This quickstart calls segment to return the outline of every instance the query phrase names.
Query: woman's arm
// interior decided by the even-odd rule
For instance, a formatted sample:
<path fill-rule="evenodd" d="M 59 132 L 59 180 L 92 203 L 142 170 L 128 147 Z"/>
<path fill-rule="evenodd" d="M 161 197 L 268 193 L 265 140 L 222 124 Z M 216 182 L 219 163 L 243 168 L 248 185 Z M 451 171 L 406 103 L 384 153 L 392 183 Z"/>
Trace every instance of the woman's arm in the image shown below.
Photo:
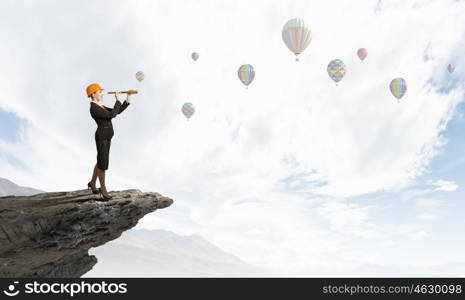
<path fill-rule="evenodd" d="M 115 103 L 114 107 L 109 112 L 108 110 L 99 108 L 100 107 L 93 106 L 91 110 L 91 113 L 94 118 L 106 119 L 110 119 L 115 117 L 118 113 L 122 105 L 120 101 L 118 99 Z"/>
<path fill-rule="evenodd" d="M 125 101 L 124 102 L 119 109 L 118 115 L 119 114 L 122 112 L 129 106 L 130 102 L 128 102 L 127 100 Z"/>
<path fill-rule="evenodd" d="M 126 101 L 125 100 L 121 106 L 120 106 L 118 114 L 119 114 L 123 111 L 128 107 L 130 103 Z M 110 107 L 102 106 L 106 108 L 105 109 L 111 112 L 112 112 L 113 108 L 108 108 Z"/>

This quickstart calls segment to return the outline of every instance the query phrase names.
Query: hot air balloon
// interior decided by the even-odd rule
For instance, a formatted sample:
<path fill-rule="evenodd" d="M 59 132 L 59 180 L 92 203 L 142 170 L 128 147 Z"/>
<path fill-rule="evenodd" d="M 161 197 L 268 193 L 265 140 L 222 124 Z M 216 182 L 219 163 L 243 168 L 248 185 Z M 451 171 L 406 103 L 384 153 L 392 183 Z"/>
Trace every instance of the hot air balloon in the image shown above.
<path fill-rule="evenodd" d="M 343 78 L 346 73 L 346 67 L 342 60 L 338 59 L 334 59 L 328 64 L 327 69 L 329 75 L 336 83 L 337 84 Z"/>
<path fill-rule="evenodd" d="M 196 61 L 199 57 L 199 53 L 197 52 L 193 52 L 191 56 L 194 61 Z"/>
<path fill-rule="evenodd" d="M 187 119 L 189 120 L 189 119 L 195 112 L 195 108 L 193 104 L 189 102 L 186 102 L 182 107 L 182 112 Z"/>
<path fill-rule="evenodd" d="M 249 64 L 244 64 L 239 68 L 238 73 L 239 78 L 243 84 L 247 87 L 253 81 L 255 77 L 255 72 L 253 66 Z"/>
<path fill-rule="evenodd" d="M 455 67 L 453 64 L 449 64 L 447 68 L 449 72 L 450 73 L 454 72 L 455 68 Z"/>
<path fill-rule="evenodd" d="M 390 86 L 391 93 L 398 99 L 398 101 L 403 97 L 407 90 L 407 85 L 406 81 L 402 78 L 396 78 L 391 81 Z"/>
<path fill-rule="evenodd" d="M 288 21 L 284 26 L 282 30 L 282 37 L 284 42 L 289 49 L 294 53 L 296 57 L 296 61 L 299 61 L 298 55 L 304 51 L 312 40 L 312 34 L 310 30 L 306 25 L 302 18 L 295 18 Z"/>
<path fill-rule="evenodd" d="M 145 77 L 143 72 L 142 71 L 138 71 L 135 76 L 136 76 L 136 78 L 140 83 L 144 78 Z"/>
<path fill-rule="evenodd" d="M 363 61 L 367 56 L 368 54 L 367 50 L 364 48 L 360 48 L 359 50 L 358 48 L 357 54 L 359 58 Z"/>

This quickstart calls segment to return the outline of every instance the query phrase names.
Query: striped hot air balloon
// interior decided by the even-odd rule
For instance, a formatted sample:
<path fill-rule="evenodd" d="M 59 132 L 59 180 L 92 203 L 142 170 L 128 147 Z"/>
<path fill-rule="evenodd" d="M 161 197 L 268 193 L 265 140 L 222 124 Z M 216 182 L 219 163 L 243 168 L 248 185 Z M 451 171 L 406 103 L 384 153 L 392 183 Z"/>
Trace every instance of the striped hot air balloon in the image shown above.
<path fill-rule="evenodd" d="M 447 68 L 449 72 L 449 73 L 453 73 L 455 69 L 455 66 L 453 64 L 449 64 Z"/>
<path fill-rule="evenodd" d="M 307 47 L 310 43 L 312 39 L 312 33 L 305 23 L 302 18 L 295 18 L 288 21 L 284 26 L 282 30 L 282 37 L 284 42 L 289 49 L 294 53 L 296 57 L 296 61 L 300 61 L 298 55 L 302 53 Z"/>
<path fill-rule="evenodd" d="M 135 76 L 136 76 L 136 78 L 140 83 L 144 78 L 145 76 L 143 72 L 142 71 L 138 71 Z"/>
<path fill-rule="evenodd" d="M 359 48 L 361 49 L 358 49 L 357 54 L 360 59 L 361 60 L 363 61 L 367 56 L 368 54 L 367 49 L 363 48 Z"/>
<path fill-rule="evenodd" d="M 398 101 L 404 96 L 407 90 L 407 85 L 406 81 L 402 78 L 396 78 L 391 81 L 390 86 L 391 93 L 398 99 Z"/>
<path fill-rule="evenodd" d="M 189 102 L 185 103 L 184 104 L 182 107 L 182 112 L 185 117 L 189 120 L 195 112 L 195 108 L 193 104 Z"/>
<path fill-rule="evenodd" d="M 255 72 L 253 66 L 249 64 L 245 64 L 241 66 L 238 71 L 238 76 L 240 80 L 246 87 L 254 80 L 255 76 Z"/>
<path fill-rule="evenodd" d="M 336 83 L 336 84 L 345 76 L 346 72 L 346 67 L 342 60 L 338 59 L 334 59 L 328 64 L 327 69 L 329 75 Z"/>

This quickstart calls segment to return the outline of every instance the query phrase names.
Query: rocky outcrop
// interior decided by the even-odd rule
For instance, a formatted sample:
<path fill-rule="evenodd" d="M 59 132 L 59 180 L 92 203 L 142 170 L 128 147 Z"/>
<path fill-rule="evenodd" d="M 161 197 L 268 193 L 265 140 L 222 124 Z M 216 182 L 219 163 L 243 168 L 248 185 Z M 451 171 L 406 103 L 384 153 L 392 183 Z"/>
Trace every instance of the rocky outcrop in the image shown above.
<path fill-rule="evenodd" d="M 88 254 L 89 248 L 96 247 L 119 237 L 121 233 L 135 226 L 140 218 L 149 213 L 161 208 L 166 208 L 172 204 L 173 200 L 156 193 L 143 193 L 138 190 L 112 191 L 113 200 L 108 201 L 101 201 L 99 195 L 95 195 L 86 190 L 77 191 L 45 193 L 29 196 L 10 196 L 0 197 L 0 277 L 80 277 L 91 269 L 97 262 L 96 257 Z"/>

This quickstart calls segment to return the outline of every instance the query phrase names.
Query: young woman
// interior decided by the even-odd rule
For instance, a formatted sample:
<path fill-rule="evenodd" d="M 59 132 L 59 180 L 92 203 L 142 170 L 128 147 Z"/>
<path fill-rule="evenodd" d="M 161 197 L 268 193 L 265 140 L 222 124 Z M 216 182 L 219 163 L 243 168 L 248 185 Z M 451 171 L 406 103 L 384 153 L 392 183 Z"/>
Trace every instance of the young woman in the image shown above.
<path fill-rule="evenodd" d="M 111 140 L 114 134 L 112 123 L 112 119 L 117 115 L 124 111 L 129 105 L 131 100 L 131 94 L 127 94 L 127 97 L 123 104 L 119 101 L 119 92 L 115 93 L 116 101 L 113 108 L 109 108 L 101 104 L 103 97 L 102 89 L 99 84 L 93 83 L 87 87 L 86 91 L 89 98 L 91 98 L 90 107 L 90 114 L 97 124 L 97 129 L 95 133 L 95 139 L 97 151 L 97 162 L 94 168 L 92 178 L 87 186 L 95 194 L 100 193 L 105 201 L 112 199 L 112 198 L 108 193 L 105 183 L 105 172 L 108 168 L 109 162 L 109 156 Z M 97 177 L 99 178 L 100 184 L 100 188 L 97 190 L 95 186 Z"/>

